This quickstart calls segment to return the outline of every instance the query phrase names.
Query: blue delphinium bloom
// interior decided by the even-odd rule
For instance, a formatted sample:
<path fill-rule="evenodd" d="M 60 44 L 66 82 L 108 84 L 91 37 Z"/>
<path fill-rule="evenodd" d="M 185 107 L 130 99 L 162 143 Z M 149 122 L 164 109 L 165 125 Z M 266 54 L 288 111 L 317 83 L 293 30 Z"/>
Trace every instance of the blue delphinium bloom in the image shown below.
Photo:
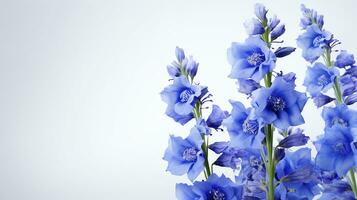
<path fill-rule="evenodd" d="M 175 77 L 179 77 L 181 75 L 180 68 L 179 64 L 175 61 L 173 62 L 172 63 L 172 64 L 167 66 L 167 71 L 170 76 L 170 77 L 174 78 Z"/>
<path fill-rule="evenodd" d="M 195 85 L 191 85 L 185 76 L 175 77 L 172 84 L 165 88 L 161 93 L 161 97 L 163 101 L 167 103 L 166 114 L 173 119 L 183 125 L 189 121 L 194 117 L 192 112 L 194 108 L 195 103 L 203 96 L 208 92 L 206 87 Z"/>
<path fill-rule="evenodd" d="M 351 129 L 343 127 L 337 126 L 332 127 L 334 128 L 325 128 L 325 134 L 319 140 L 315 142 L 315 146 L 317 150 L 316 160 L 316 164 L 320 169 L 327 170 L 334 170 L 341 177 L 346 175 L 347 171 L 356 165 L 356 154 L 354 153 L 356 148 L 353 137 L 356 133 Z"/>
<path fill-rule="evenodd" d="M 304 59 L 312 63 L 313 62 L 317 60 L 324 52 L 324 48 L 328 47 L 330 42 L 331 42 L 332 36 L 329 32 L 321 30 L 316 24 L 307 27 L 306 32 L 299 36 L 297 40 L 297 43 L 298 47 L 302 49 L 302 55 Z"/>
<path fill-rule="evenodd" d="M 205 158 L 204 154 L 201 148 L 203 142 L 202 138 L 200 134 L 196 129 L 192 129 L 190 135 L 185 139 L 180 137 L 176 137 L 171 135 L 169 141 L 169 145 L 165 152 L 163 159 L 168 161 L 167 171 L 171 172 L 174 175 L 183 175 L 187 173 L 188 177 L 192 182 L 203 171 Z"/>
<path fill-rule="evenodd" d="M 212 111 L 208 117 L 206 123 L 208 127 L 216 129 L 220 129 L 219 128 L 221 125 L 223 120 L 227 118 L 229 115 L 230 114 L 226 111 L 223 111 L 219 106 L 215 105 L 212 106 Z"/>
<path fill-rule="evenodd" d="M 259 20 L 263 22 L 264 21 L 267 19 L 266 16 L 268 11 L 267 10 L 264 5 L 263 5 L 259 3 L 258 3 L 256 4 L 255 5 L 255 14 Z"/>
<path fill-rule="evenodd" d="M 190 77 L 194 77 L 196 76 L 199 64 L 199 63 L 194 60 L 192 56 L 189 57 L 185 59 L 184 59 L 183 63 L 183 67 L 186 72 Z"/>
<path fill-rule="evenodd" d="M 285 33 L 285 25 L 283 24 L 278 26 L 273 30 L 271 32 L 271 40 L 273 41 L 275 40 L 283 34 Z"/>
<path fill-rule="evenodd" d="M 252 97 L 253 95 L 252 105 L 255 111 L 256 116 L 263 120 L 263 122 L 270 124 L 272 123 L 276 127 L 280 129 L 286 129 L 290 126 L 295 126 L 303 124 L 304 120 L 301 114 L 307 100 L 306 95 L 295 90 L 295 85 L 291 82 L 287 82 L 283 77 L 279 76 L 274 81 L 270 88 L 261 88 L 253 92 Z"/>
<path fill-rule="evenodd" d="M 324 107 L 322 112 L 322 116 L 325 122 L 325 126 L 328 128 L 332 128 L 337 126 L 339 127 L 346 128 L 357 127 L 357 111 L 351 109 L 344 105 L 339 105 L 335 107 Z"/>
<path fill-rule="evenodd" d="M 313 24 L 317 24 L 319 28 L 322 28 L 324 24 L 323 15 L 319 15 L 315 10 L 306 8 L 306 7 L 303 3 L 301 6 L 301 10 L 303 14 L 303 16 L 300 21 L 300 26 L 304 29 L 305 29 Z"/>
<path fill-rule="evenodd" d="M 316 107 L 319 108 L 333 101 L 334 100 L 336 99 L 329 96 L 323 94 L 319 94 L 313 98 L 313 101 Z"/>
<path fill-rule="evenodd" d="M 257 89 L 261 87 L 261 85 L 255 81 L 251 79 L 238 79 L 237 83 L 238 85 L 238 92 L 240 92 L 247 95 L 251 95 L 252 92 Z"/>
<path fill-rule="evenodd" d="M 230 116 L 224 120 L 222 124 L 226 127 L 229 133 L 231 140 L 231 142 L 237 144 L 237 146 L 245 147 L 252 147 L 259 148 L 263 145 L 261 143 L 265 136 L 262 130 L 264 125 L 260 121 L 254 118 L 251 108 L 246 109 L 243 104 L 237 101 L 230 101 L 233 108 Z"/>
<path fill-rule="evenodd" d="M 303 146 L 304 145 L 308 142 L 309 138 L 308 136 L 304 135 L 303 130 L 299 128 L 297 128 L 292 130 L 291 130 L 289 135 L 283 139 L 279 142 L 278 147 L 286 148 L 290 148 L 295 146 L 295 147 L 299 146 Z"/>
<path fill-rule="evenodd" d="M 352 66 L 355 62 L 353 54 L 349 54 L 347 51 L 343 50 L 342 50 L 338 56 L 337 55 L 336 60 L 334 64 L 337 67 L 342 68 L 348 66 Z"/>
<path fill-rule="evenodd" d="M 314 169 L 314 166 L 311 159 L 311 150 L 307 148 L 303 148 L 293 152 L 287 151 L 284 159 L 280 161 L 277 165 L 276 170 L 277 177 L 281 183 L 278 187 L 275 195 L 279 197 L 278 199 L 284 200 L 297 199 L 311 199 L 320 192 L 320 191 Z"/>
<path fill-rule="evenodd" d="M 338 70 L 334 68 L 327 68 L 324 64 L 317 62 L 312 67 L 308 67 L 308 68 L 306 72 L 306 76 L 304 82 L 304 86 L 306 86 L 308 92 L 314 97 L 318 95 L 321 91 L 325 92 L 333 86 L 334 82 L 335 79 L 338 74 Z"/>
<path fill-rule="evenodd" d="M 280 18 L 279 20 L 275 14 L 272 18 L 269 18 L 268 22 L 268 26 L 270 30 L 271 30 L 275 29 L 280 22 Z"/>
<path fill-rule="evenodd" d="M 245 21 L 244 26 L 248 35 L 259 35 L 264 33 L 265 31 L 263 26 L 259 20 L 252 18 L 254 19 L 252 19 Z"/>
<path fill-rule="evenodd" d="M 251 78 L 258 82 L 263 79 L 266 74 L 274 69 L 275 65 L 276 57 L 274 53 L 268 48 L 265 42 L 258 37 L 254 37 L 252 36 L 245 41 L 245 43 L 232 43 L 231 48 L 228 49 L 228 62 L 232 65 L 232 69 L 229 77 L 234 79 L 238 79 L 242 78 L 246 79 Z"/>
<path fill-rule="evenodd" d="M 208 177 L 207 181 L 198 182 L 194 182 L 193 186 L 189 186 L 185 184 L 176 184 L 176 196 L 178 200 L 190 200 L 194 199 L 211 200 L 238 200 L 242 199 L 242 186 L 238 185 L 234 183 L 228 178 L 223 175 L 219 178 L 216 174 L 212 174 L 212 175 Z"/>
<path fill-rule="evenodd" d="M 175 52 L 176 57 L 179 62 L 182 63 L 182 62 L 185 58 L 185 54 L 183 49 L 178 47 L 176 47 Z"/>
<path fill-rule="evenodd" d="M 318 199 L 321 200 L 340 200 L 338 199 L 345 200 L 355 200 L 354 194 L 351 188 L 349 183 L 346 182 L 341 180 L 342 181 L 337 181 L 332 184 L 325 186 L 322 196 Z"/>

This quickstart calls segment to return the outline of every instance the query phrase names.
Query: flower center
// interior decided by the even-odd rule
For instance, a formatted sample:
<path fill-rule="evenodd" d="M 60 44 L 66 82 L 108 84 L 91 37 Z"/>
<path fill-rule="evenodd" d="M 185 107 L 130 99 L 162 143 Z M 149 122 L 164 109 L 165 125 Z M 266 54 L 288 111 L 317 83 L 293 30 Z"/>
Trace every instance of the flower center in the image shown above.
<path fill-rule="evenodd" d="M 276 112 L 284 110 L 285 106 L 285 101 L 280 97 L 270 96 L 268 99 L 268 105 L 272 110 Z"/>
<path fill-rule="evenodd" d="M 209 191 L 209 196 L 210 196 L 209 200 L 225 200 L 226 198 L 225 199 L 225 195 L 220 189 L 216 188 L 214 188 Z"/>
<path fill-rule="evenodd" d="M 248 63 L 254 66 L 260 65 L 264 60 L 264 55 L 254 52 L 254 53 L 247 58 Z"/>
<path fill-rule="evenodd" d="M 250 166 L 253 167 L 259 167 L 260 165 L 260 160 L 254 156 L 251 156 L 249 159 Z"/>
<path fill-rule="evenodd" d="M 337 142 L 339 143 L 335 144 L 334 149 L 335 151 L 341 154 L 347 154 L 349 151 L 345 144 L 341 142 Z"/>
<path fill-rule="evenodd" d="M 196 160 L 197 156 L 197 150 L 195 148 L 191 147 L 190 148 L 186 148 L 183 153 L 182 156 L 184 160 L 188 161 L 192 161 Z"/>
<path fill-rule="evenodd" d="M 257 121 L 258 120 L 252 120 L 246 119 L 244 122 L 242 128 L 243 126 L 243 132 L 253 135 L 256 135 L 258 131 L 259 125 Z"/>
<path fill-rule="evenodd" d="M 324 40 L 323 36 L 319 35 L 320 36 L 315 37 L 313 41 L 313 46 L 315 47 L 319 47 Z"/>
<path fill-rule="evenodd" d="M 187 90 L 182 91 L 180 95 L 180 102 L 184 103 L 188 101 L 189 97 L 193 94 L 195 93 L 191 90 L 189 89 L 185 89 Z"/>
<path fill-rule="evenodd" d="M 333 126 L 336 125 L 340 125 L 344 127 L 348 127 L 348 122 L 345 121 L 345 120 L 338 117 L 336 117 L 332 120 L 332 124 Z"/>
<path fill-rule="evenodd" d="M 322 75 L 318 77 L 317 80 L 317 84 L 321 86 L 326 86 L 329 82 L 328 78 L 324 75 Z"/>

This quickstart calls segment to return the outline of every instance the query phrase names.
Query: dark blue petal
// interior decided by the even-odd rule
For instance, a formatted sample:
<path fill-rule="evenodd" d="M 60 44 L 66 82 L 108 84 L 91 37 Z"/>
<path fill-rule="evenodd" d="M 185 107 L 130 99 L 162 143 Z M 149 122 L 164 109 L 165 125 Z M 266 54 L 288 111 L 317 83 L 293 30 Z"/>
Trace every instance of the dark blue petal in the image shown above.
<path fill-rule="evenodd" d="M 255 90 L 261 87 L 261 85 L 255 81 L 251 79 L 238 79 L 237 84 L 238 82 L 238 91 L 244 94 L 249 95 Z"/>
<path fill-rule="evenodd" d="M 309 138 L 310 137 L 306 136 L 300 132 L 296 132 L 298 133 L 292 134 L 290 135 L 285 138 L 279 142 L 278 146 L 284 148 L 290 148 L 296 146 L 302 146 L 306 144 L 308 142 Z"/>
<path fill-rule="evenodd" d="M 185 58 L 185 54 L 183 49 L 178 47 L 176 47 L 175 52 L 176 57 L 179 62 L 181 63 Z"/>
<path fill-rule="evenodd" d="M 216 153 L 219 154 L 223 152 L 225 150 L 226 150 L 229 145 L 229 142 L 216 142 L 214 143 L 210 145 L 209 144 L 209 149 L 210 149 Z"/>
<path fill-rule="evenodd" d="M 318 108 L 323 106 L 329 103 L 334 100 L 336 99 L 334 98 L 332 98 L 326 95 L 320 93 L 320 94 L 314 97 L 313 100 L 314 103 L 317 108 L 318 106 Z"/>
<path fill-rule="evenodd" d="M 290 54 L 295 51 L 296 48 L 292 47 L 280 47 L 274 52 L 276 56 L 277 57 L 279 58 L 284 57 Z"/>
<path fill-rule="evenodd" d="M 273 41 L 279 37 L 283 34 L 285 33 L 285 25 L 281 24 L 283 25 L 280 25 L 274 29 L 271 33 L 271 40 Z"/>

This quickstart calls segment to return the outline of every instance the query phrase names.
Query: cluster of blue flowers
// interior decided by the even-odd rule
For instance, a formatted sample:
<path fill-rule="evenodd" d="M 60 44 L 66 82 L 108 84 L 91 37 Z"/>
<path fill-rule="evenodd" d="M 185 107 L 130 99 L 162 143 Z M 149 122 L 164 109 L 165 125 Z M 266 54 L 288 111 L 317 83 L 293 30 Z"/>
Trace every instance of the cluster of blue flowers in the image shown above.
<path fill-rule="evenodd" d="M 197 83 L 195 79 L 199 64 L 191 57 L 186 56 L 183 49 L 176 47 L 176 60 L 167 66 L 171 84 L 161 92 L 162 100 L 167 104 L 166 115 L 182 125 L 187 125 L 190 120 L 196 120 L 186 138 L 171 135 L 163 159 L 168 162 L 167 171 L 174 175 L 186 175 L 192 184 L 176 184 L 176 198 L 182 200 L 200 199 L 205 200 L 253 200 L 257 199 L 275 200 L 310 200 L 320 195 L 320 199 L 326 200 L 339 199 L 355 199 L 357 191 L 354 169 L 357 164 L 357 112 L 347 106 L 357 102 L 357 72 L 353 55 L 341 50 L 335 61 L 332 60 L 333 48 L 340 43 L 333 35 L 323 29 L 324 22 L 323 17 L 313 10 L 302 6 L 303 17 L 300 23 L 304 33 L 298 37 L 297 43 L 303 52 L 303 58 L 313 65 L 307 69 L 304 85 L 317 107 L 323 107 L 322 116 L 325 121 L 324 134 L 314 144 L 317 150 L 316 158 L 312 157 L 311 149 L 304 147 L 310 139 L 299 126 L 305 123 L 302 112 L 308 99 L 306 94 L 296 90 L 295 73 L 285 73 L 276 70 L 278 60 L 294 52 L 296 48 L 281 46 L 284 42 L 279 38 L 285 33 L 285 27 L 276 16 L 268 17 L 268 11 L 262 4 L 255 4 L 255 17 L 243 23 L 249 37 L 242 43 L 233 42 L 227 51 L 228 61 L 232 67 L 229 77 L 237 81 L 238 91 L 247 97 L 251 102 L 250 107 L 246 107 L 240 101 L 230 100 L 232 108 L 231 112 L 224 111 L 217 105 L 211 105 L 212 97 L 207 88 Z M 216 132 L 226 130 L 229 135 L 229 141 L 221 141 L 210 144 L 209 140 Z M 232 176 L 218 175 L 213 172 L 213 167 L 232 168 Z M 201 110 L 211 108 L 211 113 L 206 119 Z M 217 158 L 211 163 L 209 159 L 209 153 L 214 153 Z M 331 102 L 337 103 L 334 107 L 326 107 Z M 331 97 L 329 91 L 333 88 L 335 96 Z M 320 57 L 324 58 L 324 63 L 318 62 Z"/>
<path fill-rule="evenodd" d="M 357 192 L 355 177 L 355 169 L 357 165 L 357 112 L 347 106 L 354 104 L 357 100 L 357 67 L 353 55 L 344 50 L 334 50 L 340 43 L 332 34 L 324 29 L 324 23 L 323 16 L 318 14 L 313 10 L 302 6 L 303 17 L 301 20 L 301 26 L 304 31 L 297 39 L 297 44 L 302 50 L 302 55 L 305 60 L 311 63 L 312 66 L 307 68 L 304 85 L 317 107 L 323 107 L 322 112 L 322 117 L 325 122 L 324 134 L 314 143 L 317 151 L 315 162 L 320 174 L 320 179 L 323 192 L 321 199 L 355 199 L 353 192 Z M 333 52 L 339 52 L 334 61 L 333 59 Z M 335 102 L 335 105 L 328 106 L 331 102 Z M 320 56 L 324 62 L 319 62 Z M 351 183 L 349 186 L 348 181 Z"/>

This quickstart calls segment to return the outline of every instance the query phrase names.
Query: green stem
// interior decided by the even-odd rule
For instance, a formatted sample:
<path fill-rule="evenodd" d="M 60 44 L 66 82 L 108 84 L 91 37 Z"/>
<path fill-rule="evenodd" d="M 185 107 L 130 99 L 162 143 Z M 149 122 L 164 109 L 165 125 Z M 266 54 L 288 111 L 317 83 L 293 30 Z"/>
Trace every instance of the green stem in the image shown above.
<path fill-rule="evenodd" d="M 203 142 L 202 147 L 201 147 L 205 155 L 205 163 L 204 161 L 205 169 L 204 174 L 206 179 L 211 175 L 211 171 L 208 159 L 208 137 L 210 136 L 202 135 Z M 197 121 L 202 117 L 201 104 L 200 102 L 197 102 L 195 105 L 193 113 L 196 120 Z"/>
<path fill-rule="evenodd" d="M 274 157 L 273 138 L 273 128 L 271 124 L 270 124 L 266 126 L 266 145 L 268 161 L 267 165 L 268 181 L 267 180 L 268 188 L 267 199 L 270 200 L 274 200 L 274 192 L 275 188 L 274 183 L 275 172 Z"/>
<path fill-rule="evenodd" d="M 356 182 L 355 173 L 353 169 L 351 169 L 349 170 L 350 180 L 351 186 L 354 193 L 356 200 L 357 198 L 357 186 Z"/>

